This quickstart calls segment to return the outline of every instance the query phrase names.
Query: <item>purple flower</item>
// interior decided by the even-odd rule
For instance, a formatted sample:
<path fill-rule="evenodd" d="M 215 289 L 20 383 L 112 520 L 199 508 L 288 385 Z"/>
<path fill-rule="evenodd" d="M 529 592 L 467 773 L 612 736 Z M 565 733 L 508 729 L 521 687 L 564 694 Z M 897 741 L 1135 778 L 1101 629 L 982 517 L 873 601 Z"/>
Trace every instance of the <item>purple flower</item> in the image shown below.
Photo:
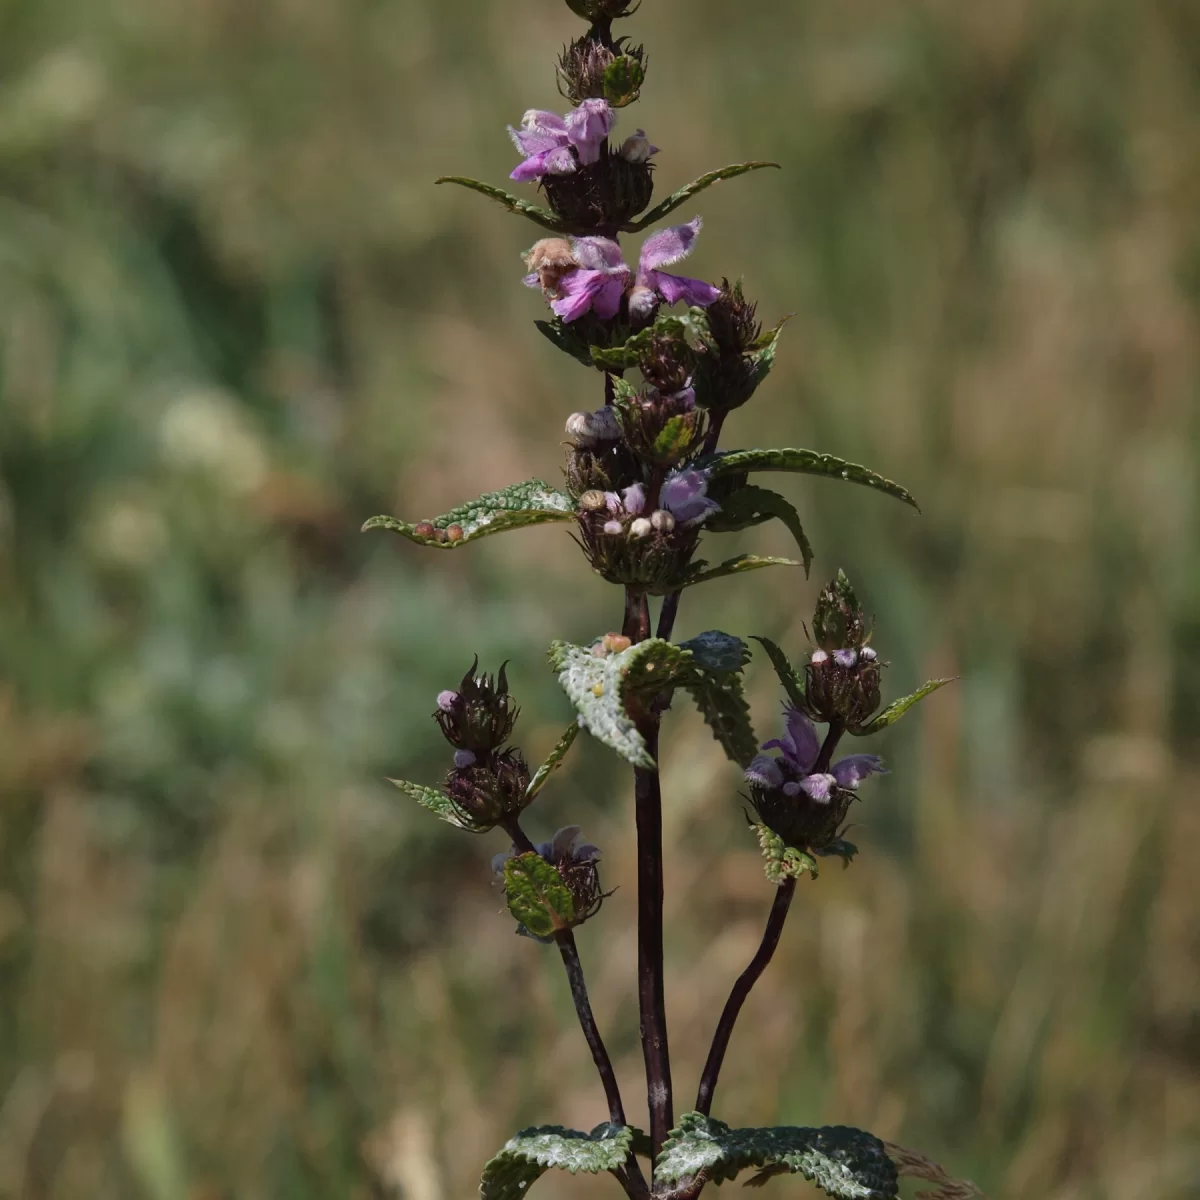
<path fill-rule="evenodd" d="M 858 655 L 856 649 L 839 649 L 834 651 L 833 656 L 834 662 L 839 666 L 846 668 L 850 668 L 854 666 L 857 660 Z"/>
<path fill-rule="evenodd" d="M 701 280 L 671 274 L 661 269 L 685 258 L 690 252 L 701 227 L 701 218 L 696 218 L 691 223 L 665 228 L 643 242 L 634 290 L 630 300 L 630 312 L 640 317 L 649 317 L 660 298 L 670 305 L 684 300 L 690 305 L 705 307 L 713 303 L 720 295 L 720 290 Z"/>
<path fill-rule="evenodd" d="M 646 500 L 644 486 L 640 483 L 636 483 L 624 489 L 622 494 L 623 506 L 626 513 L 637 517 L 644 511 Z"/>
<path fill-rule="evenodd" d="M 455 750 L 454 757 L 455 768 L 464 769 L 476 764 L 476 756 L 472 751 L 464 749 Z"/>
<path fill-rule="evenodd" d="M 800 710 L 789 706 L 785 710 L 786 732 L 782 738 L 771 740 L 763 745 L 762 750 L 777 749 L 781 751 L 781 758 L 758 755 L 744 775 L 748 783 L 773 790 L 788 776 L 782 786 L 783 794 L 794 797 L 803 793 L 819 803 L 827 803 L 834 788 L 855 789 L 861 780 L 874 773 L 886 773 L 882 758 L 872 755 L 851 755 L 834 763 L 829 772 L 812 773 L 820 752 L 821 740 L 812 721 Z"/>
<path fill-rule="evenodd" d="M 509 126 L 509 133 L 515 145 L 526 158 L 512 172 L 510 178 L 519 182 L 535 181 L 547 174 L 573 174 L 579 165 L 589 165 L 598 161 L 600 145 L 612 127 L 616 117 L 607 102 L 601 99 L 589 99 L 564 117 L 544 110 L 530 110 L 525 113 L 519 130 Z"/>
<path fill-rule="evenodd" d="M 660 505 L 681 524 L 699 523 L 712 512 L 720 510 L 719 504 L 707 496 L 708 477 L 704 471 L 690 468 L 673 472 L 665 480 L 660 493 Z"/>
<path fill-rule="evenodd" d="M 593 310 L 602 319 L 613 318 L 619 310 L 622 297 L 631 277 L 631 271 L 622 259 L 620 247 L 616 242 L 600 237 L 586 237 L 574 240 L 573 250 L 576 269 L 565 272 L 558 281 L 556 296 L 550 302 L 551 309 L 568 324 Z M 535 273 L 525 277 L 524 282 L 531 287 L 542 286 Z"/>
<path fill-rule="evenodd" d="M 459 698 L 459 694 L 451 690 L 442 690 L 437 697 L 437 706 L 440 711 L 448 713 L 452 711 Z"/>

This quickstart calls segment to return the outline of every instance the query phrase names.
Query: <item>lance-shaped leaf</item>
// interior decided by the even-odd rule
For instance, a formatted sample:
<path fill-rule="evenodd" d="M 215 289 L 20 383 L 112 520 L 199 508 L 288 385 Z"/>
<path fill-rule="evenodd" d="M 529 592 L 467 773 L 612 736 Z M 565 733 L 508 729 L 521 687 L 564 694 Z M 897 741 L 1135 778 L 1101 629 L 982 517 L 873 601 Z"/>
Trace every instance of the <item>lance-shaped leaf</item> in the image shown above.
<path fill-rule="evenodd" d="M 865 1131 L 840 1126 L 816 1128 L 784 1127 L 733 1129 L 717 1120 L 695 1112 L 684 1114 L 667 1140 L 656 1164 L 655 1177 L 669 1183 L 701 1176 L 718 1184 L 734 1178 L 743 1168 L 780 1168 L 799 1173 L 837 1200 L 894 1200 L 898 1193 L 897 1172 L 881 1141 Z"/>
<path fill-rule="evenodd" d="M 779 163 L 767 161 L 753 161 L 732 165 L 707 173 L 673 193 L 639 219 L 625 224 L 622 228 L 629 232 L 636 232 L 644 229 L 664 218 L 695 195 L 718 182 L 764 168 L 779 168 Z"/>
<path fill-rule="evenodd" d="M 562 762 L 580 731 L 580 727 L 577 721 L 569 726 L 531 780 L 525 792 L 530 802 L 538 795 L 552 774 Z"/>
<path fill-rule="evenodd" d="M 555 522 L 566 522 L 574 519 L 574 506 L 569 496 L 536 479 L 488 494 L 439 516 L 412 524 L 387 515 L 370 518 L 363 526 L 363 531 L 382 529 L 398 533 L 416 543 L 440 549 L 453 549 L 487 536 L 523 527 Z"/>
<path fill-rule="evenodd" d="M 534 851 L 509 858 L 505 864 L 505 893 L 509 911 L 527 933 L 536 938 L 547 938 L 575 923 L 575 910 L 573 898 L 557 868 Z"/>
<path fill-rule="evenodd" d="M 571 227 L 550 211 L 533 204 L 492 185 L 466 177 L 438 177 L 436 184 L 452 183 L 473 190 L 500 204 L 509 211 L 526 217 L 537 224 L 558 233 L 571 232 Z"/>
<path fill-rule="evenodd" d="M 744 485 L 727 495 L 714 495 L 721 505 L 721 510 L 710 515 L 705 522 L 706 528 L 713 532 L 736 532 L 778 518 L 794 537 L 801 552 L 807 578 L 814 556 L 814 552 L 801 524 L 798 512 L 791 502 L 776 492 L 752 485 Z"/>
<path fill-rule="evenodd" d="M 808 853 L 786 844 L 783 839 L 766 825 L 760 823 L 752 827 L 759 842 L 764 858 L 764 872 L 769 882 L 778 885 L 788 878 L 798 879 L 806 870 L 815 880 L 819 872 L 815 858 Z"/>
<path fill-rule="evenodd" d="M 762 333 L 749 356 L 754 374 L 754 386 L 755 390 L 766 379 L 774 365 L 779 337 L 784 326 L 790 319 L 790 315 L 784 317 L 776 326 Z"/>
<path fill-rule="evenodd" d="M 804 709 L 805 705 L 805 691 L 801 676 L 795 671 L 785 653 L 776 643 L 765 637 L 753 635 L 753 640 L 758 641 L 765 649 L 780 682 L 784 688 L 793 707 Z"/>
<path fill-rule="evenodd" d="M 449 797 L 439 790 L 423 786 L 409 781 L 397 779 L 389 779 L 388 781 L 444 821 L 459 828 L 469 828 L 459 815 L 455 806 Z"/>
<path fill-rule="evenodd" d="M 710 566 L 702 560 L 698 560 L 683 579 L 670 587 L 669 591 L 685 588 L 728 576 L 777 565 L 788 566 L 803 566 L 800 561 L 779 557 L 765 557 L 743 553 L 716 566 Z"/>
<path fill-rule="evenodd" d="M 605 1123 L 589 1133 L 552 1126 L 537 1127 L 524 1130 L 510 1138 L 500 1152 L 485 1165 L 479 1192 L 480 1200 L 523 1200 L 532 1184 L 548 1169 L 562 1169 L 574 1174 L 581 1172 L 592 1174 L 618 1170 L 625 1164 L 633 1142 L 634 1130 Z"/>
<path fill-rule="evenodd" d="M 915 692 L 892 703 L 881 713 L 865 726 L 849 731 L 858 736 L 865 736 L 876 733 L 895 723 L 911 708 L 922 699 L 949 683 L 954 679 L 936 679 L 927 682 Z"/>
<path fill-rule="evenodd" d="M 895 497 L 919 509 L 914 499 L 907 489 L 866 468 L 834 456 L 805 449 L 783 448 L 724 451 L 702 458 L 694 464 L 697 468 L 707 470 L 713 479 L 755 471 L 781 471 L 838 479 L 862 485 Z"/>
<path fill-rule="evenodd" d="M 639 693 L 654 693 L 674 686 L 691 655 L 676 645 L 657 639 L 649 639 L 620 652 L 597 657 L 590 649 L 563 642 L 553 642 L 550 651 L 550 662 L 565 692 L 577 709 L 581 726 L 599 740 L 635 766 L 652 769 L 656 766 L 629 710 L 630 701 L 637 701 Z"/>

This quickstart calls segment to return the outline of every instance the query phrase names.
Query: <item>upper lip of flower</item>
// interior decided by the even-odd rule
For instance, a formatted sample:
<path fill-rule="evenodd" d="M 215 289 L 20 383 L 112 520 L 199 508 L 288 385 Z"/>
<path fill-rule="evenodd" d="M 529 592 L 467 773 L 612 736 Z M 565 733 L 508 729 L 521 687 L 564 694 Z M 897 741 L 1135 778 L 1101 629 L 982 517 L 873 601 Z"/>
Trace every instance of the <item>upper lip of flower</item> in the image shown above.
<path fill-rule="evenodd" d="M 820 755 L 821 743 L 815 727 L 807 715 L 790 705 L 784 711 L 787 731 L 784 737 L 763 743 L 762 750 L 780 749 L 782 758 L 770 761 L 787 764 L 802 780 L 831 778 L 839 787 L 854 789 L 860 780 L 873 773 L 887 773 L 882 759 L 874 755 L 859 754 L 846 756 L 832 765 L 826 773 L 813 776 L 813 769 Z M 756 759 L 750 770 L 766 778 L 771 777 L 765 766 Z M 819 799 L 815 792 L 823 789 L 817 787 L 807 793 Z"/>
<path fill-rule="evenodd" d="M 615 123 L 615 113 L 603 99 L 589 99 L 563 116 L 544 110 L 531 109 L 524 114 L 520 128 L 508 127 L 509 135 L 525 160 L 513 170 L 510 177 L 518 182 L 537 179 L 546 174 L 572 174 L 576 168 L 576 159 L 580 165 L 590 165 L 598 161 L 601 145 Z"/>

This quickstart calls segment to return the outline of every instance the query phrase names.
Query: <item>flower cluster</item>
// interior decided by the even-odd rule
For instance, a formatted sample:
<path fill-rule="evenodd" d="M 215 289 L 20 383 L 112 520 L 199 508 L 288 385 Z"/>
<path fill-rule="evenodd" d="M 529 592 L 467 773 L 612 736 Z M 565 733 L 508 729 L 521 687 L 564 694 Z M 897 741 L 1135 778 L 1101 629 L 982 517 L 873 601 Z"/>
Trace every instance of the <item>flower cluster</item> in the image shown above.
<path fill-rule="evenodd" d="M 521 811 L 528 802 L 529 770 L 519 750 L 503 746 L 512 733 L 519 711 L 510 695 L 504 665 L 495 677 L 475 674 L 479 663 L 477 657 L 457 689 L 439 692 L 434 718 L 454 749 L 453 768 L 446 777 L 446 791 L 466 826 L 481 833 Z"/>
<path fill-rule="evenodd" d="M 544 861 L 554 866 L 571 895 L 575 917 L 571 925 L 578 925 L 596 914 L 607 894 L 601 888 L 597 865 L 601 858 L 601 851 L 594 845 L 580 841 L 581 831 L 579 826 L 572 825 L 558 829 L 551 840 L 537 843 L 534 848 Z M 518 847 L 514 846 L 494 856 L 491 863 L 493 872 L 499 879 L 504 880 L 506 864 L 521 853 Z M 548 942 L 553 938 L 534 938 L 539 941 Z M 529 937 L 528 931 L 520 929 Z"/>
<path fill-rule="evenodd" d="M 670 227 L 648 238 L 642 247 L 636 273 L 626 264 L 619 243 L 604 237 L 584 237 L 571 240 L 553 238 L 540 240 L 525 254 L 528 273 L 523 280 L 527 286 L 541 289 L 555 314 L 568 324 L 591 312 L 606 320 L 616 317 L 627 300 L 627 317 L 639 324 L 649 324 L 661 303 L 671 305 L 681 302 L 702 307 L 712 304 L 721 294 L 720 289 L 701 280 L 672 274 L 662 269 L 687 257 L 703 222 L 698 218 L 686 224 Z"/>

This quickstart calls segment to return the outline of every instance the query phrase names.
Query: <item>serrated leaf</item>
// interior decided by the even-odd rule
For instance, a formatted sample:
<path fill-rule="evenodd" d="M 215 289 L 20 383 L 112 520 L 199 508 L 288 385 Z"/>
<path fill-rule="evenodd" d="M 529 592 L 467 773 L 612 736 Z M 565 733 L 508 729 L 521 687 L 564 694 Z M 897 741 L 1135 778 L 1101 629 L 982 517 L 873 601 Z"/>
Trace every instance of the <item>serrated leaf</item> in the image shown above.
<path fill-rule="evenodd" d="M 629 232 L 638 232 L 661 220 L 698 193 L 723 180 L 736 177 L 749 172 L 766 168 L 780 168 L 778 163 L 767 161 L 753 161 L 732 165 L 709 172 L 674 192 L 654 208 L 637 220 L 625 224 L 622 228 Z"/>
<path fill-rule="evenodd" d="M 656 766 L 628 709 L 628 701 L 638 692 L 664 690 L 673 686 L 690 655 L 679 647 L 658 639 L 649 639 L 618 653 L 597 657 L 587 648 L 557 641 L 552 644 L 549 657 L 561 685 L 578 712 L 581 727 L 635 766 L 652 769 Z"/>
<path fill-rule="evenodd" d="M 765 649 L 777 676 L 785 690 L 793 707 L 804 709 L 805 704 L 805 691 L 801 676 L 796 672 L 783 650 L 775 643 L 766 637 L 753 635 L 753 640 L 758 641 Z"/>
<path fill-rule="evenodd" d="M 697 705 L 706 723 L 730 760 L 745 769 L 758 751 L 758 741 L 751 723 L 749 708 L 745 699 L 740 671 L 714 672 L 694 668 L 681 681 Z"/>
<path fill-rule="evenodd" d="M 919 506 L 907 489 L 864 467 L 833 456 L 805 449 L 782 448 L 725 451 L 702 458 L 694 464 L 697 468 L 707 470 L 713 478 L 755 471 L 780 471 L 834 478 L 862 485 L 895 497 L 919 510 Z"/>
<path fill-rule="evenodd" d="M 625 1163 L 633 1144 L 634 1130 L 605 1123 L 589 1133 L 552 1126 L 530 1128 L 515 1134 L 485 1167 L 479 1191 L 480 1200 L 520 1200 L 547 1169 L 562 1169 L 574 1174 L 581 1172 L 592 1174 L 620 1169 Z"/>
<path fill-rule="evenodd" d="M 850 731 L 858 736 L 865 736 L 876 733 L 894 724 L 904 716 L 906 712 L 921 700 L 944 686 L 954 681 L 953 679 L 936 679 L 927 682 L 915 692 L 892 703 L 866 726 Z"/>
<path fill-rule="evenodd" d="M 690 653 L 695 664 L 704 670 L 715 672 L 736 672 L 741 670 L 750 659 L 750 650 L 744 641 L 737 637 L 718 630 L 709 630 L 679 644 L 680 648 Z"/>
<path fill-rule="evenodd" d="M 458 828 L 468 828 L 459 815 L 453 803 L 447 795 L 439 790 L 423 786 L 409 781 L 397 779 L 389 779 L 388 781 L 444 821 Z"/>
<path fill-rule="evenodd" d="M 418 544 L 441 549 L 454 549 L 484 537 L 514 529 L 548 523 L 572 521 L 575 516 L 574 506 L 569 496 L 536 479 L 486 494 L 449 512 L 422 522 L 409 523 L 387 515 L 370 518 L 362 527 L 363 531 L 382 529 L 397 533 Z"/>
<path fill-rule="evenodd" d="M 766 379 L 774 365 L 779 337 L 790 316 L 786 316 L 774 327 L 764 332 L 757 341 L 754 349 L 748 357 L 753 369 L 755 390 Z"/>
<path fill-rule="evenodd" d="M 791 502 L 776 492 L 752 485 L 744 485 L 729 495 L 720 497 L 721 511 L 710 515 L 705 522 L 706 528 L 712 532 L 736 532 L 778 518 L 792 534 L 802 554 L 806 577 L 809 573 L 814 555 L 812 547 L 802 527 L 798 512 Z"/>
<path fill-rule="evenodd" d="M 502 189 L 468 177 L 449 176 L 436 179 L 435 184 L 455 184 L 477 192 L 499 204 L 509 211 L 525 217 L 539 225 L 558 233 L 571 232 L 571 227 L 550 211 L 511 194 Z"/>
<path fill-rule="evenodd" d="M 809 853 L 787 845 L 783 839 L 766 825 L 761 823 L 752 826 L 760 845 L 764 859 L 764 872 L 769 882 L 779 885 L 787 878 L 798 879 L 806 870 L 814 879 L 819 875 L 816 860 Z"/>
<path fill-rule="evenodd" d="M 548 938 L 558 931 L 569 928 L 575 921 L 574 900 L 557 868 L 534 851 L 509 858 L 505 864 L 505 894 L 509 911 L 522 927 L 535 938 Z"/>
<path fill-rule="evenodd" d="M 701 560 L 695 563 L 689 573 L 677 586 L 682 589 L 728 576 L 777 565 L 792 566 L 803 566 L 800 561 L 779 557 L 765 557 L 743 553 L 716 566 L 711 567 Z"/>
<path fill-rule="evenodd" d="M 841 1126 L 816 1128 L 784 1127 L 733 1129 L 718 1120 L 694 1112 L 684 1114 L 664 1145 L 655 1169 L 655 1178 L 671 1183 L 701 1175 L 718 1184 L 733 1179 L 743 1168 L 780 1168 L 799 1173 L 837 1200 L 894 1200 L 898 1193 L 898 1174 L 881 1141 L 865 1131 Z"/>
<path fill-rule="evenodd" d="M 622 343 L 608 348 L 597 346 L 590 347 L 590 359 L 593 365 L 611 371 L 635 368 L 657 338 L 684 338 L 687 332 L 694 327 L 694 318 L 660 311 L 653 324 L 629 337 Z"/>
<path fill-rule="evenodd" d="M 569 726 L 531 780 L 526 790 L 527 799 L 531 801 L 538 795 L 551 775 L 562 762 L 580 731 L 580 727 L 577 721 Z"/>

